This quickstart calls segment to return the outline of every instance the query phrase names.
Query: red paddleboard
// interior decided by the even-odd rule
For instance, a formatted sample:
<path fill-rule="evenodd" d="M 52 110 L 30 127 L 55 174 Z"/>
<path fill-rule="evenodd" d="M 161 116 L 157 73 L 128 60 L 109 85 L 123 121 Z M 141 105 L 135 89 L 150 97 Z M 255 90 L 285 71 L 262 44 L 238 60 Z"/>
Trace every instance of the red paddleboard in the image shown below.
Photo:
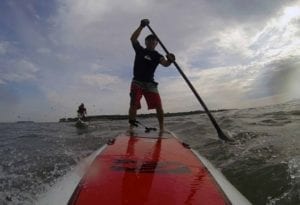
<path fill-rule="evenodd" d="M 121 134 L 107 144 L 101 153 L 97 156 L 75 190 L 68 203 L 70 205 L 91 205 L 95 204 L 120 205 L 118 204 L 139 205 L 143 204 L 150 205 L 156 205 L 161 204 L 165 205 L 198 204 L 213 205 L 236 204 L 240 205 L 245 204 L 250 204 L 226 179 L 223 175 L 214 168 L 208 161 L 186 145 L 178 140 L 172 133 L 165 133 L 160 138 L 156 132 L 148 133 L 137 132 L 130 134 Z"/>

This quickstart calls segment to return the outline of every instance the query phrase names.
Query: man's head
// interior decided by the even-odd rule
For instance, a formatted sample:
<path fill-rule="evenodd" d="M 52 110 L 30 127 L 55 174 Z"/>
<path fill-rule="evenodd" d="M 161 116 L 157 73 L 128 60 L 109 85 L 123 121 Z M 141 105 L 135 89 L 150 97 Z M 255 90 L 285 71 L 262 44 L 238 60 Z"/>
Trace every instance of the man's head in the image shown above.
<path fill-rule="evenodd" d="M 157 40 L 156 36 L 155 36 L 151 34 L 149 35 L 145 38 L 145 42 L 146 48 L 151 49 L 149 50 L 154 50 L 157 44 L 158 44 L 158 40 Z"/>

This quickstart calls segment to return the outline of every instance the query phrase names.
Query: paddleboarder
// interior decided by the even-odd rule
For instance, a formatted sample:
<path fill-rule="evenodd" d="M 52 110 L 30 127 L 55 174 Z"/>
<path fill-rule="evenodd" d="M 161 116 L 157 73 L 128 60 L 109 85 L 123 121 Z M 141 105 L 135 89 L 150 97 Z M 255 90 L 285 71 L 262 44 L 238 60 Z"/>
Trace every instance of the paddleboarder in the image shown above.
<path fill-rule="evenodd" d="M 78 118 L 82 120 L 86 119 L 85 118 L 86 113 L 87 115 L 87 111 L 83 103 L 82 102 L 78 108 L 77 112 L 78 114 Z"/>
<path fill-rule="evenodd" d="M 147 36 L 145 39 L 145 48 L 139 44 L 138 38 L 142 30 L 146 26 L 150 23 L 148 19 L 142 19 L 139 26 L 133 33 L 130 39 L 135 52 L 135 57 L 133 71 L 133 78 L 131 83 L 130 94 L 130 100 L 129 117 L 130 129 L 137 125 L 136 116 L 137 110 L 141 108 L 140 101 L 143 95 L 147 103 L 148 109 L 156 109 L 157 116 L 159 124 L 160 132 L 164 132 L 164 114 L 160 97 L 157 86 L 158 86 L 158 83 L 154 81 L 154 73 L 159 63 L 165 67 L 170 66 L 175 60 L 174 54 L 170 53 L 166 55 L 166 58 L 154 49 L 158 45 L 158 40 L 156 36 L 152 34 Z"/>

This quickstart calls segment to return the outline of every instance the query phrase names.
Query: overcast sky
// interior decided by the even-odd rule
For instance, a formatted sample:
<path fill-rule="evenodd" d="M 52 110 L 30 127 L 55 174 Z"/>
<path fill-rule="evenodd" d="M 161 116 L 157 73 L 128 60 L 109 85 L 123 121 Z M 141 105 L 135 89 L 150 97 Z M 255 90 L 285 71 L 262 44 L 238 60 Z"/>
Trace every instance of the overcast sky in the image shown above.
<path fill-rule="evenodd" d="M 300 0 L 294 0 L 146 0 L 31 0 L 22 1 L 14 0 L 2 0 L 0 6 L 0 122 L 24 120 L 45 121 L 56 121 L 63 117 L 74 117 L 78 106 L 81 102 L 85 103 L 89 115 L 116 114 L 126 114 L 129 106 L 129 89 L 132 73 L 134 53 L 129 40 L 131 34 L 138 26 L 142 18 L 150 18 L 150 24 L 167 48 L 176 55 L 177 62 L 193 84 L 210 109 L 253 107 L 283 102 L 300 97 Z M 166 67 L 159 66 L 154 77 L 158 82 L 165 112 L 176 112 L 202 109 L 200 105 L 174 66 Z M 139 38 L 140 42 L 144 45 L 144 37 L 150 33 L 146 27 Z M 141 113 L 149 113 L 143 100 Z M 163 50 L 158 45 L 157 50 L 163 54 Z"/>

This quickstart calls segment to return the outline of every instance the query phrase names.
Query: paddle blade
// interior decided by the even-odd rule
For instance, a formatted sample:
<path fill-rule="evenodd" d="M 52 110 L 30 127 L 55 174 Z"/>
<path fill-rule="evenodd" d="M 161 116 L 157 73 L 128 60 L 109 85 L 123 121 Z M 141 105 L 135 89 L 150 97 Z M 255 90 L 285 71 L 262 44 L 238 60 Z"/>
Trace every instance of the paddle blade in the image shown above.
<path fill-rule="evenodd" d="M 221 130 L 218 130 L 218 137 L 226 142 L 234 142 L 234 140 L 225 135 Z"/>

